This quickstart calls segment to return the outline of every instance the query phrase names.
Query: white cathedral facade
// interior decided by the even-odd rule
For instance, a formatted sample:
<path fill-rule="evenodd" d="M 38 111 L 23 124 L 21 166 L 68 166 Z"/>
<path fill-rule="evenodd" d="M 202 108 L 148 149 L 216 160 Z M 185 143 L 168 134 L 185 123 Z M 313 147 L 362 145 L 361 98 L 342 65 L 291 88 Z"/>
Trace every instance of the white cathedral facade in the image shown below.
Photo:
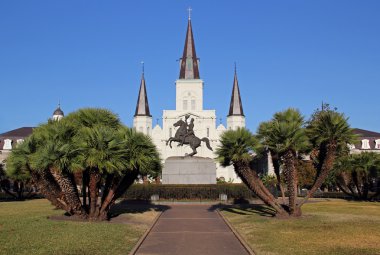
<path fill-rule="evenodd" d="M 188 145 L 178 146 L 175 142 L 171 148 L 165 144 L 169 138 L 174 136 L 177 128 L 172 125 L 180 119 L 185 120 L 185 115 L 190 115 L 189 121 L 194 118 L 194 132 L 196 136 L 200 138 L 207 137 L 214 151 L 209 150 L 203 142 L 198 148 L 196 156 L 210 158 L 214 159 L 216 156 L 214 152 L 218 145 L 220 135 L 227 129 L 235 129 L 239 127 L 245 127 L 245 121 L 236 72 L 234 78 L 229 113 L 227 117 L 227 127 L 221 124 L 217 125 L 216 111 L 204 109 L 203 104 L 203 93 L 204 83 L 199 74 L 198 61 L 196 54 L 191 22 L 189 18 L 188 23 L 185 44 L 181 62 L 179 79 L 176 80 L 176 109 L 172 110 L 163 110 L 162 121 L 162 127 L 157 124 L 154 128 L 152 124 L 152 118 L 149 108 L 147 91 L 143 72 L 140 87 L 135 114 L 134 116 L 133 127 L 137 130 L 151 136 L 159 151 L 164 164 L 167 158 L 173 156 L 184 156 L 191 153 L 192 149 Z M 236 175 L 232 166 L 225 168 L 221 166 L 216 161 L 216 176 L 230 182 L 239 183 L 242 181 Z"/>

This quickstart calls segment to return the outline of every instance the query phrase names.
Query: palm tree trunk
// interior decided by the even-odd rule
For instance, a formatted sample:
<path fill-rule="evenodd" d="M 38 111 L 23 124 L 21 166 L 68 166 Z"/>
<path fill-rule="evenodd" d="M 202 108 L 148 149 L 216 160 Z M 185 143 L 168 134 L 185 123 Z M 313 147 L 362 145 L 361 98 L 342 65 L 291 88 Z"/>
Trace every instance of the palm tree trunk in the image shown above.
<path fill-rule="evenodd" d="M 119 197 L 124 194 L 127 189 L 133 184 L 137 177 L 139 173 L 138 169 L 134 169 L 127 172 L 121 180 L 119 182 L 119 178 L 114 178 L 112 185 L 112 187 L 109 191 L 107 196 L 104 200 L 104 201 L 100 209 L 99 217 L 102 219 L 106 219 L 112 206 Z"/>
<path fill-rule="evenodd" d="M 37 184 L 39 190 L 43 195 L 46 199 L 47 199 L 57 208 L 67 211 L 69 210 L 65 197 L 63 193 L 58 185 L 49 171 L 45 170 L 44 170 L 40 172 L 30 171 L 32 177 Z"/>
<path fill-rule="evenodd" d="M 276 216 L 284 217 L 288 216 L 287 212 L 283 209 L 281 205 L 276 202 L 274 197 L 266 188 L 263 184 L 256 172 L 249 167 L 249 165 L 243 162 L 234 162 L 234 167 L 237 174 L 248 187 L 250 189 L 266 204 L 271 207 L 277 212 Z M 267 192 L 264 191 L 267 190 Z"/>
<path fill-rule="evenodd" d="M 362 176 L 363 190 L 363 196 L 362 196 L 364 200 L 368 200 L 369 187 L 369 183 L 368 176 L 365 172 L 363 178 Z"/>
<path fill-rule="evenodd" d="M 52 168 L 51 167 L 50 171 L 55 180 L 64 194 L 70 211 L 67 211 L 71 214 L 77 215 L 81 217 L 87 217 L 87 214 L 82 206 L 81 201 L 80 202 L 78 191 L 75 185 L 70 177 L 61 173 L 58 169 Z"/>
<path fill-rule="evenodd" d="M 98 184 L 100 180 L 100 176 L 101 177 L 98 170 L 96 169 L 90 169 L 89 178 L 90 176 L 89 185 L 89 191 L 91 200 L 90 201 L 90 213 L 89 211 L 90 218 L 94 218 L 95 220 L 98 216 L 98 213 L 99 211 L 97 207 L 97 202 L 99 193 Z"/>
<path fill-rule="evenodd" d="M 346 179 L 346 173 L 342 172 L 344 173 L 340 173 L 336 178 L 336 183 L 340 190 L 342 190 L 346 195 L 351 196 L 355 198 L 357 198 L 357 196 L 349 186 L 349 185 Z"/>
<path fill-rule="evenodd" d="M 301 211 L 297 209 L 296 205 L 297 201 L 297 191 L 298 193 L 297 184 L 297 170 L 295 166 L 295 154 L 294 152 L 289 150 L 285 153 L 283 157 L 284 159 L 285 175 L 288 188 L 289 205 L 289 209 L 290 215 L 296 216 L 300 216 L 301 215 Z"/>
<path fill-rule="evenodd" d="M 359 184 L 358 176 L 358 172 L 354 171 L 352 173 L 352 179 L 357 191 L 359 197 L 362 198 L 363 198 L 363 194 L 362 194 L 360 185 Z"/>
<path fill-rule="evenodd" d="M 318 188 L 320 188 L 323 183 L 328 176 L 333 166 L 335 158 L 335 156 L 337 148 L 337 145 L 334 141 L 326 146 L 326 156 L 322 164 L 321 170 L 318 177 L 317 178 L 312 187 L 305 197 L 298 205 L 299 209 L 310 197 L 312 197 Z"/>
<path fill-rule="evenodd" d="M 86 168 L 86 170 L 82 172 L 82 204 L 86 211 L 89 212 L 89 208 L 88 207 L 89 203 L 87 203 L 88 200 L 87 197 L 88 177 L 88 171 Z"/>
<path fill-rule="evenodd" d="M 285 193 L 284 188 L 281 181 L 280 168 L 280 164 L 278 155 L 273 153 L 272 158 L 272 160 L 277 181 L 277 187 L 280 191 L 281 193 L 282 201 L 285 205 Z"/>

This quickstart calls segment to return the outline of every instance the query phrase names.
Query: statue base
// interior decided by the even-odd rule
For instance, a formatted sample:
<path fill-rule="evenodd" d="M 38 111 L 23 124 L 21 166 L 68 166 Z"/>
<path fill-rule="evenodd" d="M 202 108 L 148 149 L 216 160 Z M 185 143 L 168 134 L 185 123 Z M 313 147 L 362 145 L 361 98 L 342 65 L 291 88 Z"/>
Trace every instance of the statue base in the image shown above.
<path fill-rule="evenodd" d="M 176 156 L 174 157 L 170 157 L 166 159 L 162 172 L 162 183 L 165 184 L 216 184 L 216 165 L 213 159 L 209 158 L 197 157 L 188 157 L 190 156 L 180 157 Z"/>

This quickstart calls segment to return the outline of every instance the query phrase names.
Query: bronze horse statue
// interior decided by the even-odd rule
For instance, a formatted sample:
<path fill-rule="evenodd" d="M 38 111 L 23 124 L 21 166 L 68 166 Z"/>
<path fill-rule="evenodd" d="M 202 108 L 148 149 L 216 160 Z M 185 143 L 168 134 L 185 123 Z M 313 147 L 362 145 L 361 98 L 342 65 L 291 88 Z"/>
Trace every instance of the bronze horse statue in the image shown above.
<path fill-rule="evenodd" d="M 207 148 L 212 151 L 214 151 L 213 150 L 210 145 L 209 138 L 205 137 L 201 139 L 197 137 L 193 134 L 188 136 L 186 136 L 187 132 L 187 123 L 181 119 L 172 125 L 176 127 L 180 126 L 176 132 L 174 137 L 171 137 L 167 140 L 166 145 L 170 144 L 169 145 L 171 149 L 172 148 L 171 144 L 173 141 L 179 143 L 188 144 L 190 147 L 194 151 L 187 156 L 192 156 L 196 154 L 197 154 L 197 152 L 196 148 L 197 148 L 201 145 L 201 141 L 206 143 Z"/>

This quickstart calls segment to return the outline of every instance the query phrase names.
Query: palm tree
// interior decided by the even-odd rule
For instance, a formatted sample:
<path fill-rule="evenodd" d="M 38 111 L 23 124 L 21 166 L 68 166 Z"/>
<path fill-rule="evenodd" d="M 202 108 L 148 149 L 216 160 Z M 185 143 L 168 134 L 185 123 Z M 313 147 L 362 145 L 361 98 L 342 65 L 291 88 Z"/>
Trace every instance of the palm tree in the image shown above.
<path fill-rule="evenodd" d="M 42 125 L 35 130 L 33 134 L 39 142 L 35 153 L 32 154 L 30 158 L 30 163 L 33 169 L 37 169 L 41 171 L 48 171 L 53 176 L 55 181 L 58 185 L 64 195 L 64 200 L 67 205 L 69 213 L 77 215 L 84 218 L 87 216 L 79 198 L 76 184 L 74 180 L 73 170 L 78 169 L 76 158 L 79 152 L 73 141 L 76 131 L 74 126 L 63 118 L 61 121 L 50 121 L 48 124 Z"/>
<path fill-rule="evenodd" d="M 303 127 L 304 123 L 304 119 L 298 110 L 290 108 L 284 111 L 276 113 L 271 121 L 261 124 L 258 130 L 258 138 L 262 146 L 266 147 L 276 155 L 277 155 L 283 164 L 284 168 L 284 173 L 288 189 L 289 203 L 289 209 L 290 215 L 296 216 L 302 214 L 296 205 L 297 191 L 297 171 L 296 166 L 297 154 L 308 149 L 309 143 L 305 130 Z"/>
<path fill-rule="evenodd" d="M 340 158 L 335 162 L 334 167 L 336 178 L 336 182 L 339 188 L 345 193 L 358 199 L 366 200 L 370 200 L 376 196 L 376 192 L 373 196 L 369 197 L 369 190 L 373 180 L 379 175 L 380 171 L 380 158 L 378 154 L 371 152 L 365 152 L 360 154 L 350 155 Z"/>
<path fill-rule="evenodd" d="M 59 187 L 50 173 L 47 171 L 32 170 L 30 163 L 30 155 L 36 151 L 37 147 L 37 139 L 33 135 L 25 139 L 23 143 L 17 145 L 17 147 L 13 149 L 11 154 L 7 160 L 7 175 L 14 179 L 23 180 L 29 181 L 31 178 L 33 183 L 37 184 L 39 191 L 55 206 L 60 209 L 66 210 L 67 206 L 62 197 L 63 195 Z"/>
<path fill-rule="evenodd" d="M 86 169 L 89 175 L 89 183 L 88 181 L 90 203 L 89 210 L 89 214 L 90 218 L 97 219 L 99 215 L 100 209 L 98 202 L 99 189 L 101 185 L 102 176 L 108 179 L 112 176 L 114 176 L 116 172 L 126 168 L 126 164 L 124 158 L 127 151 L 123 148 L 122 143 L 123 141 L 116 136 L 116 130 L 108 128 L 104 126 L 99 125 L 91 128 L 87 127 L 80 129 L 79 134 L 76 138 L 78 148 L 80 148 L 80 153 L 77 160 L 81 167 L 81 169 Z"/>
<path fill-rule="evenodd" d="M 321 111 L 314 115 L 312 120 L 309 123 L 307 127 L 307 131 L 314 148 L 316 148 L 318 152 L 319 163 L 317 169 L 319 173 L 312 187 L 305 197 L 298 206 L 300 207 L 311 197 L 312 197 L 316 190 L 319 189 L 332 170 L 336 156 L 343 150 L 347 148 L 347 144 L 352 144 L 355 142 L 356 138 L 349 125 L 348 120 L 344 115 L 333 110 L 327 110 L 325 111 Z"/>
<path fill-rule="evenodd" d="M 110 209 L 115 202 L 134 182 L 139 174 L 149 174 L 155 177 L 161 170 L 161 163 L 157 149 L 149 137 L 123 126 L 117 116 L 108 110 L 86 108 L 70 114 L 66 117 L 59 121 L 51 121 L 36 128 L 31 136 L 26 141 L 25 145 L 13 151 L 10 157 L 11 167 L 16 175 L 29 174 L 35 179 L 45 197 L 58 207 L 65 210 L 72 215 L 76 215 L 82 218 L 93 220 L 103 220 L 108 218 Z M 80 199 L 75 179 L 82 179 L 83 190 L 89 189 L 89 206 L 87 203 L 85 193 L 82 202 Z M 103 187 L 103 194 L 100 203 L 98 203 L 99 187 Z"/>
<path fill-rule="evenodd" d="M 109 185 L 106 186 L 102 199 L 102 205 L 100 211 L 100 217 L 105 217 L 110 208 L 115 202 L 135 181 L 139 174 L 144 175 L 157 176 L 161 171 L 162 167 L 160 158 L 156 147 L 149 136 L 147 136 L 133 129 L 122 127 L 118 132 L 117 137 L 121 142 L 121 146 L 126 152 L 123 157 L 125 167 L 122 172 L 113 174 L 109 180 Z"/>
<path fill-rule="evenodd" d="M 250 162 L 252 161 L 252 157 L 251 153 L 257 145 L 257 141 L 250 131 L 244 128 L 239 128 L 236 130 L 228 130 L 221 135 L 220 144 L 216 150 L 218 160 L 222 166 L 228 166 L 232 164 L 237 174 L 248 187 L 250 189 L 266 204 L 276 210 L 277 216 L 286 217 L 287 213 L 278 202 L 277 203 L 274 197 L 264 185 L 255 170 L 250 168 Z"/>

